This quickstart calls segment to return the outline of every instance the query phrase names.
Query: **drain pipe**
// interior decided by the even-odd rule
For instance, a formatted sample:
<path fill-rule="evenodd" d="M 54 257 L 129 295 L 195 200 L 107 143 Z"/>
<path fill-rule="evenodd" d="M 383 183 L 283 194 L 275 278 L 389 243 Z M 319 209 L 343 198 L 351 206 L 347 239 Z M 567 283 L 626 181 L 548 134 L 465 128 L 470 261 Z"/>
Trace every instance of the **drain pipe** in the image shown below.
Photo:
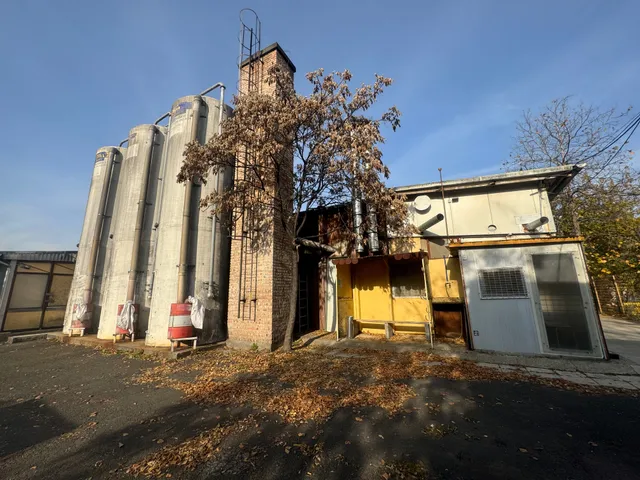
<path fill-rule="evenodd" d="M 105 210 L 109 191 L 109 185 L 111 180 L 113 167 L 117 150 L 115 147 L 111 147 L 108 163 L 105 169 L 105 173 L 95 226 L 93 234 L 89 259 L 89 267 L 87 273 L 88 281 L 83 292 L 83 302 L 87 307 L 87 311 L 91 311 L 92 294 L 95 271 L 105 214 Z"/>
<path fill-rule="evenodd" d="M 210 299 L 214 297 L 214 276 L 215 258 L 216 254 L 215 247 L 218 219 L 214 212 L 212 216 L 211 250 L 210 272 L 207 296 Z M 224 100 L 225 86 L 219 82 L 220 90 L 218 129 L 218 135 L 222 135 L 222 126 L 224 107 Z M 220 192 L 224 188 L 223 184 L 224 180 L 224 170 L 219 170 L 216 174 L 216 178 L 215 182 L 216 186 L 216 192 Z"/>
<path fill-rule="evenodd" d="M 139 194 L 138 207 L 135 226 L 134 241 L 132 249 L 130 265 L 126 300 L 133 302 L 138 268 L 138 260 L 143 228 L 144 215 L 146 208 L 146 200 L 148 188 L 150 166 L 153 155 L 156 136 L 158 131 L 154 124 L 148 127 L 152 131 L 151 140 L 151 144 L 146 155 L 142 173 L 143 183 Z"/>
<path fill-rule="evenodd" d="M 146 285 L 147 298 L 151 300 L 155 278 L 155 273 L 156 255 L 159 221 L 162 209 L 162 201 L 164 189 L 166 173 L 167 153 L 167 148 L 163 148 L 161 156 L 159 176 L 160 188 L 159 193 L 156 198 L 158 199 L 157 205 L 154 211 L 154 216 L 152 225 L 152 229 L 155 240 L 153 244 L 152 256 L 150 259 L 148 271 L 151 272 Z M 163 120 L 168 117 L 171 118 L 171 112 L 169 111 L 154 121 L 154 125 L 158 125 Z"/>
<path fill-rule="evenodd" d="M 178 275 L 177 303 L 181 304 L 186 300 L 187 294 L 187 268 L 189 239 L 190 217 L 190 211 L 193 187 L 193 183 L 190 179 L 185 185 L 185 189 L 182 218 L 182 227 L 180 243 L 180 259 Z M 202 101 L 201 95 L 194 96 L 192 115 L 192 120 L 190 142 L 197 141 L 200 112 Z"/>

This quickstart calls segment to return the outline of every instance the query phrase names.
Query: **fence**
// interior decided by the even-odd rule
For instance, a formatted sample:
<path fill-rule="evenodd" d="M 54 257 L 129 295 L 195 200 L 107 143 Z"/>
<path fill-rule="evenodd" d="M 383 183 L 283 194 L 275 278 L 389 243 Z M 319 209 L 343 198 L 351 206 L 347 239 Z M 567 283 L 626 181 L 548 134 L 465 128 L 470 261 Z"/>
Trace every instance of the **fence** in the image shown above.
<path fill-rule="evenodd" d="M 613 274 L 612 276 L 594 277 L 591 281 L 591 285 L 599 312 L 606 315 L 630 317 L 636 319 L 640 319 L 640 292 L 637 285 L 630 282 L 618 280 Z"/>

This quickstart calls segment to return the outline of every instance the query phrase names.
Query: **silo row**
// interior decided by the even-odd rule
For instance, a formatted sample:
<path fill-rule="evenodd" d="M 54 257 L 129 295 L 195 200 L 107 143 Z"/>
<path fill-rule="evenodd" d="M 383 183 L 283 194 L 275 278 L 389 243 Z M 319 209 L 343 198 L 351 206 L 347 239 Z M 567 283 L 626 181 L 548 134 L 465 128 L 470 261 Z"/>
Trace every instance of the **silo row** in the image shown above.
<path fill-rule="evenodd" d="M 225 105 L 221 113 L 219 101 L 210 97 L 197 95 L 180 98 L 171 106 L 169 128 L 156 125 L 139 125 L 130 130 L 126 148 L 104 146 L 97 153 L 78 252 L 77 262 L 65 318 L 65 333 L 82 332 L 81 327 L 97 333 L 100 339 L 113 339 L 116 333 L 124 333 L 117 324 L 118 316 L 128 302 L 135 310 L 136 324 L 133 333 L 136 338 L 146 337 L 145 344 L 153 346 L 169 345 L 169 323 L 179 325 L 181 318 L 170 316 L 172 312 L 188 310 L 184 304 L 188 295 L 196 298 L 205 306 L 203 328 L 197 331 L 199 342 L 206 343 L 224 339 L 230 244 L 229 234 L 209 210 L 200 208 L 200 200 L 217 189 L 227 187 L 232 181 L 233 172 L 229 169 L 218 177 L 210 175 L 205 184 L 198 180 L 188 185 L 177 183 L 176 178 L 184 159 L 185 145 L 193 139 L 203 143 L 219 132 L 219 119 L 231 115 L 231 108 Z"/>

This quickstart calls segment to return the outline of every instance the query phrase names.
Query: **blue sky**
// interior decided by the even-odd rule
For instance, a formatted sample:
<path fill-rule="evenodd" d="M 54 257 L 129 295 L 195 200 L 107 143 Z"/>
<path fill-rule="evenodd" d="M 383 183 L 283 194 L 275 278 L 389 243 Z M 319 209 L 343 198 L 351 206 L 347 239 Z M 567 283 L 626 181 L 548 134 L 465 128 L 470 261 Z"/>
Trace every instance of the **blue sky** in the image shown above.
<path fill-rule="evenodd" d="M 511 149 L 515 121 L 527 107 L 535 109 L 556 97 L 571 94 L 586 102 L 607 107 L 640 106 L 640 60 L 635 33 L 640 12 L 640 3 L 634 0 L 528 1 L 487 0 L 415 1 L 255 1 L 246 5 L 231 1 L 111 0 L 105 3 L 82 0 L 4 0 L 0 8 L 0 249 L 74 249 L 80 234 L 95 152 L 102 145 L 118 144 L 135 124 L 150 123 L 180 96 L 195 93 L 221 80 L 234 92 L 237 79 L 238 10 L 247 5 L 259 12 L 263 27 L 262 46 L 278 41 L 298 67 L 297 88 L 307 92 L 303 73 L 321 67 L 330 70 L 351 69 L 357 83 L 370 80 L 375 72 L 394 78 L 395 83 L 381 101 L 382 105 L 396 105 L 403 113 L 401 130 L 389 135 L 384 156 L 392 171 L 392 186 L 436 180 L 441 166 L 446 179 L 498 172 Z"/>

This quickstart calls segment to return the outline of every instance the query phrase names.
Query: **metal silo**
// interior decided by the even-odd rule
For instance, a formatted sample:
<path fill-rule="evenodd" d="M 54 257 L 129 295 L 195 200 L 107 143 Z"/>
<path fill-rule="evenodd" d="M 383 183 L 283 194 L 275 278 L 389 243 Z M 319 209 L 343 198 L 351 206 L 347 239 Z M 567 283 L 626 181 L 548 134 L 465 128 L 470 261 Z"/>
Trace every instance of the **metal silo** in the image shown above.
<path fill-rule="evenodd" d="M 130 130 L 126 154 L 121 166 L 117 193 L 112 217 L 111 236 L 108 240 L 109 270 L 103 281 L 104 299 L 102 303 L 102 313 L 97 337 L 104 339 L 112 339 L 116 329 L 116 320 L 119 313 L 128 300 L 135 305 L 137 321 L 133 336 L 144 335 L 148 321 L 149 303 L 144 292 L 148 261 L 148 248 L 152 225 L 148 218 L 153 218 L 158 184 L 158 173 L 167 127 L 146 124 L 137 126 Z"/>
<path fill-rule="evenodd" d="M 70 334 L 74 329 L 84 334 L 84 329 L 91 329 L 97 327 L 100 318 L 102 298 L 102 278 L 105 273 L 105 259 L 107 255 L 108 237 L 111 230 L 111 220 L 119 179 L 120 168 L 126 149 L 115 147 L 102 147 L 96 153 L 94 166 L 79 244 L 76 265 L 65 316 L 64 331 Z"/>
<path fill-rule="evenodd" d="M 195 296 L 205 307 L 204 328 L 199 333 L 200 341 L 209 342 L 223 338 L 222 327 L 226 310 L 226 285 L 228 281 L 229 239 L 207 209 L 200 209 L 200 199 L 224 183 L 228 184 L 233 173 L 229 171 L 218 179 L 212 175 L 205 185 L 196 180 L 189 185 L 177 183 L 176 178 L 183 162 L 185 146 L 193 140 L 203 143 L 219 132 L 219 120 L 231 114 L 231 109 L 227 106 L 220 110 L 221 101 L 202 95 L 181 97 L 173 103 L 166 147 L 166 156 L 161 175 L 165 180 L 162 186 L 162 197 L 159 204 L 160 213 L 154 246 L 154 266 L 150 281 L 151 299 L 151 309 L 146 344 L 151 345 L 168 345 L 170 317 L 173 312 L 177 332 L 181 325 L 188 326 L 188 308 L 182 306 L 188 296 Z M 212 263 L 214 272 L 213 281 L 216 285 L 208 297 Z"/>

